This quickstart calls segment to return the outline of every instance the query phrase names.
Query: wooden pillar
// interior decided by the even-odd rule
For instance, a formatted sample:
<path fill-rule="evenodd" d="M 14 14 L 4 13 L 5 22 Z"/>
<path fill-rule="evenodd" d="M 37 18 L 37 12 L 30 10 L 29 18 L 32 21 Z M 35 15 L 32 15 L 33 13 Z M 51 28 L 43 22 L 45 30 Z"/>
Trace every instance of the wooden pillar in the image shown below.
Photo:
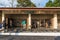
<path fill-rule="evenodd" d="M 28 14 L 28 18 L 27 21 L 28 25 L 27 29 L 31 29 L 31 14 Z"/>
<path fill-rule="evenodd" d="M 5 21 L 4 11 L 2 11 L 2 29 L 1 30 L 5 29 L 4 28 L 3 25 L 4 19 Z M 4 32 L 3 30 L 2 32 Z"/>
<path fill-rule="evenodd" d="M 39 25 L 41 28 L 41 18 L 40 21 Z"/>
<path fill-rule="evenodd" d="M 51 27 L 49 28 L 53 29 L 53 18 L 51 18 Z"/>
<path fill-rule="evenodd" d="M 2 23 L 3 23 L 5 18 L 4 17 L 4 11 L 2 11 Z M 3 27 L 3 24 L 2 25 Z"/>
<path fill-rule="evenodd" d="M 58 24 L 57 21 L 57 14 L 54 14 L 53 17 L 53 28 L 56 29 L 57 29 Z"/>

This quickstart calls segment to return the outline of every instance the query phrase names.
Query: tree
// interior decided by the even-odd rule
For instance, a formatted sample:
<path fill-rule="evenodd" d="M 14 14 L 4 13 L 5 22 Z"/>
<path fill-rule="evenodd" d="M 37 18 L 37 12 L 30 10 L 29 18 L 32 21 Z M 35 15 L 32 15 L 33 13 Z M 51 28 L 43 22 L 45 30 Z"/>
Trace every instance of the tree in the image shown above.
<path fill-rule="evenodd" d="M 54 0 L 54 2 L 51 1 L 53 0 L 49 0 L 46 4 L 46 7 L 60 7 L 60 0 Z"/>
<path fill-rule="evenodd" d="M 14 4 L 15 0 L 8 0 L 11 7 L 14 7 Z"/>
<path fill-rule="evenodd" d="M 17 7 L 37 7 L 29 0 L 17 0 L 18 4 L 17 3 Z"/>
<path fill-rule="evenodd" d="M 50 0 L 46 3 L 46 7 L 52 7 L 53 5 L 53 4 L 52 0 Z"/>
<path fill-rule="evenodd" d="M 54 4 L 53 2 L 54 6 L 55 7 L 60 7 L 60 0 L 54 0 Z"/>

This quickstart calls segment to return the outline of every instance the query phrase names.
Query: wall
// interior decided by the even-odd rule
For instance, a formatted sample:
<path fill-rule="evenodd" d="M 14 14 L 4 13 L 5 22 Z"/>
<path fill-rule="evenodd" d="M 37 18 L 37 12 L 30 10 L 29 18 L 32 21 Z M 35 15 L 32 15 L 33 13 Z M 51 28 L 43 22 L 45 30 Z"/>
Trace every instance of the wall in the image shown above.
<path fill-rule="evenodd" d="M 32 14 L 32 19 L 49 19 L 53 17 L 53 15 L 51 14 Z"/>
<path fill-rule="evenodd" d="M 0 23 L 2 23 L 2 12 L 0 12 Z"/>
<path fill-rule="evenodd" d="M 60 29 L 60 14 L 57 14 L 57 19 L 58 17 L 57 21 L 58 19 L 58 29 Z"/>

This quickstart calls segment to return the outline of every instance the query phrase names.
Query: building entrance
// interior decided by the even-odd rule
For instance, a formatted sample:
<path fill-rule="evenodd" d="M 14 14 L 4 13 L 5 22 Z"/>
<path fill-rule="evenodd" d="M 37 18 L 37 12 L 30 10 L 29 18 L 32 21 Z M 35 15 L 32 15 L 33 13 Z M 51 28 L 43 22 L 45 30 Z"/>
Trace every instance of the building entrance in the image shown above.
<path fill-rule="evenodd" d="M 40 27 L 46 28 L 50 28 L 51 24 L 51 21 L 48 19 L 44 19 L 36 20 L 38 19 L 33 19 L 31 23 L 32 23 L 32 28 L 42 28 Z"/>
<path fill-rule="evenodd" d="M 17 29 L 21 30 L 22 28 L 22 31 L 25 27 L 26 30 L 27 24 L 27 15 L 21 15 L 23 14 L 19 15 L 14 15 L 16 14 L 12 15 L 14 14 L 9 15 L 11 14 L 7 15 L 6 13 L 5 20 L 6 24 L 5 22 L 5 28 L 7 29 L 11 29 L 9 30 L 13 29 L 14 31 L 14 29 L 19 30 Z"/>
<path fill-rule="evenodd" d="M 4 24 L 6 29 L 12 29 L 10 28 L 15 27 L 15 23 L 13 18 L 5 18 L 5 22 L 7 23 Z"/>

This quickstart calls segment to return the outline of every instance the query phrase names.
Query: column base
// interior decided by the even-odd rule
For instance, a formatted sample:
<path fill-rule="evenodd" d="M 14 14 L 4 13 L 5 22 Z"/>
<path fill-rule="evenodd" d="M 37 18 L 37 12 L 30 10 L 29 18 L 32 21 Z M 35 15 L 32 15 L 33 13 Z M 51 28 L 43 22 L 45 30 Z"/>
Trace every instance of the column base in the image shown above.
<path fill-rule="evenodd" d="M 31 28 L 31 26 L 28 26 L 27 30 L 30 30 Z"/>
<path fill-rule="evenodd" d="M 57 27 L 54 27 L 54 29 L 57 29 Z"/>

